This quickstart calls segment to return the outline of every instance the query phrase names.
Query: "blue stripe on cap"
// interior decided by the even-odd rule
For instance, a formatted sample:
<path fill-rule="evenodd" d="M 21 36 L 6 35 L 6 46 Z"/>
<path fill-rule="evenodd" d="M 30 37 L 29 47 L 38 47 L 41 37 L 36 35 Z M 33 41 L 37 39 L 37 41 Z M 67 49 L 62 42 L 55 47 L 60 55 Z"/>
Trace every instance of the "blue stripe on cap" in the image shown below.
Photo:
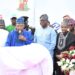
<path fill-rule="evenodd" d="M 24 19 L 25 18 L 21 17 L 17 19 L 16 23 L 19 24 L 24 24 Z"/>

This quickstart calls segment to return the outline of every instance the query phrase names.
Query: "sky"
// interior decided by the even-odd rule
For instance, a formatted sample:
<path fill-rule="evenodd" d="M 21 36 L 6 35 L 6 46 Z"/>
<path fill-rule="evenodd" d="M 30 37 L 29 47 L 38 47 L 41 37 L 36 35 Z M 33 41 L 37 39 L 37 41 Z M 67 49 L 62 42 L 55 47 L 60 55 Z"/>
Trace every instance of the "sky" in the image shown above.
<path fill-rule="evenodd" d="M 10 24 L 10 18 L 13 16 L 19 17 L 25 15 L 25 16 L 29 16 L 29 25 L 37 27 L 40 25 L 39 22 L 39 17 L 43 14 L 48 14 L 49 18 L 49 20 L 51 23 L 51 24 L 55 22 L 61 23 L 62 19 L 63 16 L 67 14 L 71 16 L 71 17 L 75 19 L 75 7 L 74 9 L 75 4 L 75 0 L 28 0 L 28 7 L 31 9 L 28 11 L 19 11 L 17 10 L 19 5 L 19 1 L 21 0 L 0 0 L 0 8 L 1 6 L 0 11 L 0 15 L 2 15 L 5 20 L 6 24 L 6 25 Z"/>

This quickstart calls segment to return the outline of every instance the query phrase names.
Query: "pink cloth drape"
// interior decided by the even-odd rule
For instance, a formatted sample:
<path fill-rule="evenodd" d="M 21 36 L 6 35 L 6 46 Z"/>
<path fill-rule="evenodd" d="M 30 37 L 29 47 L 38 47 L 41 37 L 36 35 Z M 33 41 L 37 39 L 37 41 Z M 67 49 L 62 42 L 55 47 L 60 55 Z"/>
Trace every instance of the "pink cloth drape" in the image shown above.
<path fill-rule="evenodd" d="M 70 71 L 69 75 L 75 75 L 75 70 L 71 71 Z"/>
<path fill-rule="evenodd" d="M 0 48 L 0 75 L 52 75 L 53 71 L 53 64 L 52 59 L 47 49 L 42 46 L 43 45 L 35 44 L 31 44 L 31 45 L 19 47 L 4 47 Z"/>

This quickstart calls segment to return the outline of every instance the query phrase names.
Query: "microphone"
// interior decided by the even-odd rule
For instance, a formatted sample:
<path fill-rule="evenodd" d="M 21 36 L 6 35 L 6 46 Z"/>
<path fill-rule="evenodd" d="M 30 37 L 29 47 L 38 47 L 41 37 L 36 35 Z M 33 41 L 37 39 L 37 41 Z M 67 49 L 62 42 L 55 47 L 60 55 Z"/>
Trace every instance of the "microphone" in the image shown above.
<path fill-rule="evenodd" d="M 18 30 L 18 40 L 20 38 L 22 31 L 20 30 Z"/>
<path fill-rule="evenodd" d="M 22 32 L 22 31 L 20 29 L 18 32 L 20 36 Z"/>

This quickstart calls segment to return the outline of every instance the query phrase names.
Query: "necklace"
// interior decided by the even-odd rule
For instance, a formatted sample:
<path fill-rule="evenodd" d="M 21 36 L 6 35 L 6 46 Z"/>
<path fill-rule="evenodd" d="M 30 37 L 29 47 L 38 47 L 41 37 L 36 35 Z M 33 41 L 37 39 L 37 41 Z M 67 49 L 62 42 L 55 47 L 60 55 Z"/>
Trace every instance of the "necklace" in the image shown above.
<path fill-rule="evenodd" d="M 66 44 L 66 39 L 68 35 L 68 32 L 66 36 L 62 35 L 64 34 L 62 33 L 59 34 L 58 45 L 57 46 L 59 50 L 63 50 L 61 49 L 65 48 Z"/>

